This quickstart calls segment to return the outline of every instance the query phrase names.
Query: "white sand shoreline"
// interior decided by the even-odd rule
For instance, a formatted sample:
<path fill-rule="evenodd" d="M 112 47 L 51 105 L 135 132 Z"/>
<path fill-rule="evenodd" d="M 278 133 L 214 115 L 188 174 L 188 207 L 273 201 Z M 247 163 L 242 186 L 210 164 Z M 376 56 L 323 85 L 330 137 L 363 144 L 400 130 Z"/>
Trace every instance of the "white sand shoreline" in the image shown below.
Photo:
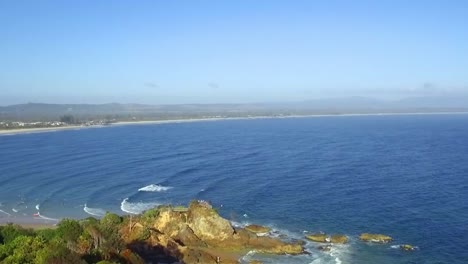
<path fill-rule="evenodd" d="M 47 128 L 29 128 L 5 130 L 0 130 L 0 136 L 10 136 L 14 135 L 35 133 L 54 132 L 69 130 L 73 130 L 95 128 L 102 128 L 119 126 L 132 125 L 170 124 L 179 123 L 201 122 L 212 121 L 242 120 L 259 119 L 277 119 L 300 118 L 325 117 L 339 117 L 362 116 L 384 116 L 407 115 L 455 115 L 468 114 L 468 112 L 419 112 L 397 113 L 392 113 L 372 113 L 328 114 L 302 115 L 274 116 L 262 116 L 240 117 L 231 117 L 209 118 L 192 118 L 182 119 L 162 120 L 140 121 L 125 121 L 114 123 L 107 125 L 81 126 L 45 127 Z"/>

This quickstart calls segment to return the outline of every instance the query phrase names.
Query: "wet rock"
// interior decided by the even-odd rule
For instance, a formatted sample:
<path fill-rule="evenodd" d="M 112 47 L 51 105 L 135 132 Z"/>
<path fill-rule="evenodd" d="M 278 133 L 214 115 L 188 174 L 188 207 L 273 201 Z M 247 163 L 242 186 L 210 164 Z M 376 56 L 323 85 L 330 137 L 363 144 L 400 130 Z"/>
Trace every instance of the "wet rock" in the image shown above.
<path fill-rule="evenodd" d="M 359 239 L 366 242 L 381 243 L 387 243 L 391 241 L 393 239 L 389 236 L 381 234 L 376 234 L 364 233 L 360 235 Z"/>
<path fill-rule="evenodd" d="M 330 242 L 330 239 L 326 234 L 322 233 L 315 233 L 317 234 L 306 235 L 306 238 L 309 240 L 314 241 L 312 242 L 326 243 Z"/>
<path fill-rule="evenodd" d="M 319 249 L 321 251 L 327 252 L 331 250 L 332 246 L 330 245 L 323 245 L 316 248 Z"/>
<path fill-rule="evenodd" d="M 344 235 L 332 235 L 330 238 L 330 242 L 336 244 L 344 244 L 348 242 L 348 237 Z"/>
<path fill-rule="evenodd" d="M 403 244 L 405 245 L 400 245 L 400 247 L 399 248 L 404 251 L 413 251 L 417 249 L 416 247 L 408 244 Z"/>
<path fill-rule="evenodd" d="M 271 229 L 271 228 L 259 225 L 252 224 L 245 227 L 245 229 L 249 231 L 257 234 L 268 233 Z"/>

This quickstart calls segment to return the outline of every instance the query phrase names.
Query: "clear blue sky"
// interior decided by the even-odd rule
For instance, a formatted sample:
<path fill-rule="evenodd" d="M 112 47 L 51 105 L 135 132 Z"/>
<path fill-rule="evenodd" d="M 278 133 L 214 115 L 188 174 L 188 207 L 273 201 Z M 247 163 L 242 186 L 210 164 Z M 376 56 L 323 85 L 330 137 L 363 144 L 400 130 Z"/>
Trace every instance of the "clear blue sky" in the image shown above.
<path fill-rule="evenodd" d="M 135 102 L 140 103 L 214 103 L 304 100 L 323 97 L 364 96 L 388 98 L 411 96 L 467 93 L 468 87 L 468 1 L 207 1 L 19 1 L 0 1 L 0 104 L 34 101 L 65 103 Z"/>

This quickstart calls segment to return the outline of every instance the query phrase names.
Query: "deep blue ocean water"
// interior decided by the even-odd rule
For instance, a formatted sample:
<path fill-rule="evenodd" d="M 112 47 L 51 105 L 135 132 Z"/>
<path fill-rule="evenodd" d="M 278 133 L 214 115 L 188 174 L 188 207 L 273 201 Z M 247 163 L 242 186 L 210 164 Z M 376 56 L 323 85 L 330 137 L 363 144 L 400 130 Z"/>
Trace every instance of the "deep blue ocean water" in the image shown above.
<path fill-rule="evenodd" d="M 134 125 L 5 136 L 0 136 L 0 217 L 5 221 L 23 221 L 39 211 L 43 218 L 86 217 L 90 214 L 99 215 L 108 210 L 121 214 L 136 213 L 161 203 L 185 204 L 194 199 L 210 200 L 223 216 L 238 224 L 255 223 L 271 226 L 279 233 L 299 238 L 308 232 L 342 233 L 350 236 L 351 242 L 325 253 L 317 250 L 317 244 L 309 243 L 305 246 L 312 255 L 272 257 L 255 254 L 247 256 L 243 260 L 260 259 L 268 263 L 468 263 L 468 114 L 451 115 L 332 116 L 328 117 L 213 121 L 154 125 Z M 362 231 L 388 234 L 396 240 L 386 245 L 372 245 L 360 242 L 357 238 Z M 420 247 L 416 252 L 403 252 L 391 246 L 407 243 Z"/>

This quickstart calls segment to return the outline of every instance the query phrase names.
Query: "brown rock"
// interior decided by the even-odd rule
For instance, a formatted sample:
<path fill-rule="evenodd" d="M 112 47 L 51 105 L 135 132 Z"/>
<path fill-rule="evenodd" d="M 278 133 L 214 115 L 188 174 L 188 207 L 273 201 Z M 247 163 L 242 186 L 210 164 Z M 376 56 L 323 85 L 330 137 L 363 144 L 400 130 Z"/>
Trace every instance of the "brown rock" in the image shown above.
<path fill-rule="evenodd" d="M 326 234 L 322 233 L 317 233 L 315 234 L 308 235 L 305 237 L 309 240 L 316 242 L 322 243 L 326 243 L 330 242 L 330 240 Z"/>
<path fill-rule="evenodd" d="M 322 251 L 327 252 L 331 250 L 332 246 L 330 245 L 323 245 L 316 248 Z"/>
<path fill-rule="evenodd" d="M 333 235 L 330 237 L 330 241 L 331 243 L 340 244 L 344 244 L 348 242 L 348 237 L 344 235 Z"/>
<path fill-rule="evenodd" d="M 188 214 L 188 225 L 193 231 L 195 235 L 204 241 L 222 241 L 232 237 L 234 233 L 234 230 L 229 221 L 219 216 L 217 212 L 213 209 L 205 205 L 205 203 L 197 202 L 195 201 L 190 204 Z"/>
<path fill-rule="evenodd" d="M 245 229 L 249 231 L 257 234 L 262 233 L 268 233 L 271 229 L 271 228 L 263 226 L 253 224 L 245 227 Z"/>
<path fill-rule="evenodd" d="M 174 239 L 176 242 L 183 246 L 200 247 L 207 247 L 206 243 L 201 240 L 195 235 L 193 231 L 193 230 L 189 228 L 191 227 L 185 226 L 178 234 Z"/>
<path fill-rule="evenodd" d="M 378 234 L 362 233 L 359 238 L 363 241 L 367 242 L 382 243 L 387 243 L 391 241 L 393 239 L 389 236 L 380 234 Z"/>
<path fill-rule="evenodd" d="M 404 251 L 413 251 L 417 248 L 416 247 L 408 244 L 403 244 L 405 245 L 400 245 L 400 249 Z"/>

